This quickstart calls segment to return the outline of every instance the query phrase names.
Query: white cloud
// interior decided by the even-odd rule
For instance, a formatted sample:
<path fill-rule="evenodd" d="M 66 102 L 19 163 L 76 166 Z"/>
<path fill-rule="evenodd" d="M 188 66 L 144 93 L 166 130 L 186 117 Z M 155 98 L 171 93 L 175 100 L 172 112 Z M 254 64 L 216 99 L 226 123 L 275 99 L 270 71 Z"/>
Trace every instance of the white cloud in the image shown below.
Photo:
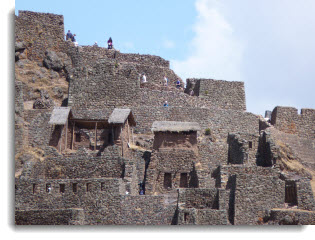
<path fill-rule="evenodd" d="M 163 46 L 166 48 L 170 49 L 175 47 L 175 43 L 172 41 L 167 39 L 163 41 Z"/>
<path fill-rule="evenodd" d="M 195 6 L 198 12 L 197 19 L 193 27 L 195 35 L 189 46 L 190 55 L 185 60 L 175 60 L 171 61 L 172 67 L 184 80 L 189 77 L 223 79 L 231 81 L 235 80 L 240 81 L 241 77 L 240 68 L 242 57 L 243 48 L 241 43 L 233 36 L 233 30 L 231 26 L 224 17 L 220 9 L 219 1 L 214 0 L 197 0 Z"/>
<path fill-rule="evenodd" d="M 127 50 L 134 50 L 135 48 L 134 44 L 132 43 L 134 42 L 123 42 L 122 45 L 123 48 Z"/>

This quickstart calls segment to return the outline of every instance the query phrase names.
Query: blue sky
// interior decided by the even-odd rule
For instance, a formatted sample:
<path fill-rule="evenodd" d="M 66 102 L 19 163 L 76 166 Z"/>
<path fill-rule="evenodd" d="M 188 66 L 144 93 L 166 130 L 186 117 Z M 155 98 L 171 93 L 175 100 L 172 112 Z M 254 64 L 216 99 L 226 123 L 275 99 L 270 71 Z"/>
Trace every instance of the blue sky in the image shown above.
<path fill-rule="evenodd" d="M 92 0 L 88 1 L 61 1 L 15 0 L 15 13 L 18 14 L 18 10 L 28 10 L 42 12 L 47 12 L 64 15 L 65 21 L 65 30 L 69 29 L 77 35 L 77 40 L 80 45 L 92 45 L 96 40 L 100 46 L 105 46 L 107 39 L 111 36 L 114 42 L 114 46 L 122 52 L 127 52 L 158 55 L 170 61 L 172 69 L 182 78 L 194 77 L 211 78 L 232 81 L 245 81 L 247 110 L 254 113 L 264 115 L 265 110 L 271 110 L 276 106 L 292 106 L 298 108 L 315 108 L 314 93 L 315 81 L 315 70 L 314 66 L 315 54 L 315 1 L 309 0 L 298 1 L 292 0 L 266 0 L 262 1 L 240 0 L 236 1 L 228 0 L 188 0 L 184 1 L 172 0 L 129 1 L 125 0 L 105 1 Z"/>

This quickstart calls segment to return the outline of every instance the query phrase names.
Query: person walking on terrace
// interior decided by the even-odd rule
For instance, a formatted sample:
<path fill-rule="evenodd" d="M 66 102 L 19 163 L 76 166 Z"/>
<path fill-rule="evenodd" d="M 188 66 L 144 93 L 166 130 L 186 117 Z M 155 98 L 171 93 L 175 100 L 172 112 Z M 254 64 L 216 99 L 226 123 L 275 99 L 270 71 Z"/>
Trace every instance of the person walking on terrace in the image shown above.
<path fill-rule="evenodd" d="M 107 42 L 108 46 L 108 49 L 112 49 L 113 44 L 112 43 L 112 39 L 111 36 Z"/>

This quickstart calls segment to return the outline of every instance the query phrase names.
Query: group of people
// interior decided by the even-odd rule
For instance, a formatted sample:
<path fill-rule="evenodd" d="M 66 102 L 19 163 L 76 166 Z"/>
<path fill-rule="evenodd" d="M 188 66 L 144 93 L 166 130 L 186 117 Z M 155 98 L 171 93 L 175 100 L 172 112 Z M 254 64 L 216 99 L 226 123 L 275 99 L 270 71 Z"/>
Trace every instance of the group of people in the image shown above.
<path fill-rule="evenodd" d="M 77 47 L 78 45 L 78 44 L 75 38 L 76 34 L 72 34 L 70 30 L 68 30 L 67 34 L 64 36 L 66 36 L 66 40 L 69 41 L 73 42 Z M 111 37 L 110 37 L 107 42 L 108 46 L 108 49 L 113 49 L 113 41 Z M 97 46 L 96 47 L 98 46 L 97 42 L 95 42 L 93 46 Z"/>
<path fill-rule="evenodd" d="M 75 45 L 76 46 L 78 46 L 78 44 L 75 38 L 76 34 L 72 34 L 70 31 L 69 29 L 66 35 L 66 40 L 69 41 L 73 42 Z"/>
<path fill-rule="evenodd" d="M 169 79 L 165 76 L 164 77 L 164 86 L 168 86 L 169 83 Z M 177 80 L 176 83 L 176 88 L 180 89 L 179 88 L 181 87 L 181 83 L 180 80 Z"/>

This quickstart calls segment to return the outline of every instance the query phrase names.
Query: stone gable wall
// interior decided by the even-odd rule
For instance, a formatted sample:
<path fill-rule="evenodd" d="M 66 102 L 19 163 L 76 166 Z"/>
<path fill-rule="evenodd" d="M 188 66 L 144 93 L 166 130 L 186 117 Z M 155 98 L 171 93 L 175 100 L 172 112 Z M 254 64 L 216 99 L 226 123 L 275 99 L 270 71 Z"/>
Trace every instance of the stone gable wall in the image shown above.
<path fill-rule="evenodd" d="M 152 152 L 151 159 L 147 172 L 146 193 L 152 194 L 155 192 L 159 192 L 164 193 L 176 188 L 179 188 L 180 184 L 180 173 L 188 173 L 188 184 L 190 187 L 198 185 L 198 179 L 195 167 L 195 163 L 197 163 L 197 157 L 195 152 L 191 150 L 175 149 L 171 150 L 155 151 Z M 172 182 L 172 186 L 169 190 L 164 188 L 164 173 L 171 173 Z"/>
<path fill-rule="evenodd" d="M 272 112 L 271 123 L 278 129 L 286 133 L 295 134 L 301 137 L 315 139 L 315 109 L 301 109 L 301 114 L 298 114 L 298 109 L 291 107 L 282 107 L 276 106 Z"/>
<path fill-rule="evenodd" d="M 187 86 L 184 92 L 189 93 L 192 89 L 196 96 L 202 97 L 218 108 L 226 109 L 230 109 L 242 111 L 246 111 L 245 92 L 244 86 L 244 82 L 228 81 L 208 79 L 201 79 L 191 78 L 187 80 Z"/>
<path fill-rule="evenodd" d="M 243 174 L 241 173 L 236 176 L 235 204 L 235 209 L 234 224 L 239 225 L 249 224 L 250 225 L 256 225 L 265 214 L 265 210 L 275 208 L 280 208 L 284 206 L 285 196 L 285 182 L 281 180 L 277 177 L 271 176 L 265 176 L 257 174 Z"/>
<path fill-rule="evenodd" d="M 65 50 L 64 31 L 64 17 L 61 15 L 52 14 L 48 13 L 40 13 L 28 11 L 19 11 L 19 15 L 15 19 L 15 37 L 17 42 L 25 42 L 27 46 L 27 57 L 31 60 L 35 60 L 40 61 L 43 59 L 44 55 L 47 50 L 53 50 L 51 51 L 61 52 Z"/>
<path fill-rule="evenodd" d="M 25 113 L 25 120 L 28 124 L 28 127 L 26 129 L 27 133 L 28 145 L 32 147 L 41 147 L 48 146 L 53 128 L 52 129 L 52 125 L 48 124 L 51 114 L 52 110 L 50 109 L 39 109 L 37 110 L 26 110 Z"/>

